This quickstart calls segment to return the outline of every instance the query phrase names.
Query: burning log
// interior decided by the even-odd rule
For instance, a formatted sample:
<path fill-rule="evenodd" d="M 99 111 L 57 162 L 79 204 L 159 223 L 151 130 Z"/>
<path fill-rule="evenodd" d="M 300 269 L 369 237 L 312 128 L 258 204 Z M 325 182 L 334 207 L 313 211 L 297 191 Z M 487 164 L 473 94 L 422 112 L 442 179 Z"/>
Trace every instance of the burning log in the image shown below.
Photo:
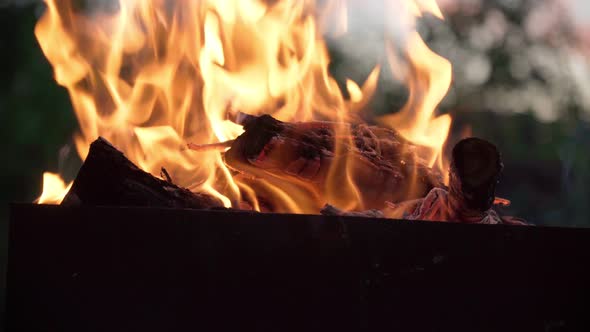
<path fill-rule="evenodd" d="M 170 181 L 159 179 L 140 169 L 125 157 L 123 153 L 115 148 L 103 138 L 100 137 L 90 145 L 89 153 L 74 182 L 71 189 L 62 201 L 62 205 L 93 205 L 116 206 L 142 206 L 204 209 L 203 208 L 222 207 L 221 201 L 206 193 L 194 193 L 184 188 L 179 187 Z"/>
<path fill-rule="evenodd" d="M 526 225 L 526 221 L 513 217 L 501 216 L 491 208 L 495 205 L 505 206 L 509 204 L 508 200 L 495 197 L 495 188 L 500 176 L 503 166 L 499 152 L 493 144 L 482 139 L 476 138 L 468 138 L 457 143 L 453 150 L 450 171 L 450 180 L 448 188 L 443 186 L 434 188 L 423 198 L 396 203 L 389 202 L 386 208 L 380 213 L 374 210 L 355 212 L 343 211 L 327 204 L 320 212 L 325 215 L 358 216 L 377 218 L 387 217 L 392 218 L 402 218 L 412 220 L 451 221 L 469 223 L 502 224 Z"/>
<path fill-rule="evenodd" d="M 278 177 L 310 186 L 315 192 L 323 193 L 331 166 L 345 158 L 353 161 L 349 166 L 348 172 L 358 189 L 363 207 L 369 209 L 380 209 L 385 207 L 386 201 L 397 202 L 403 200 L 423 197 L 433 188 L 443 186 L 440 175 L 429 167 L 418 156 L 416 152 L 417 147 L 393 130 L 360 124 L 339 124 L 332 122 L 311 122 L 291 123 L 281 122 L 268 115 L 263 115 L 258 117 L 241 114 L 237 122 L 243 125 L 245 132 L 232 142 L 230 149 L 225 154 L 226 164 L 236 171 L 262 178 Z M 339 156 L 335 154 L 336 129 L 337 125 L 346 126 L 346 132 L 350 135 L 341 140 L 344 153 Z"/>
<path fill-rule="evenodd" d="M 527 223 L 522 220 L 512 217 L 500 217 L 492 208 L 495 202 L 505 206 L 507 199 L 495 199 L 495 188 L 503 168 L 500 154 L 495 145 L 482 139 L 472 137 L 462 140 L 453 147 L 450 173 L 449 188 L 433 188 L 425 198 L 408 205 L 401 210 L 412 211 L 406 218 L 416 220 L 453 221 L 472 223 L 500 224 L 504 223 L 523 225 Z"/>

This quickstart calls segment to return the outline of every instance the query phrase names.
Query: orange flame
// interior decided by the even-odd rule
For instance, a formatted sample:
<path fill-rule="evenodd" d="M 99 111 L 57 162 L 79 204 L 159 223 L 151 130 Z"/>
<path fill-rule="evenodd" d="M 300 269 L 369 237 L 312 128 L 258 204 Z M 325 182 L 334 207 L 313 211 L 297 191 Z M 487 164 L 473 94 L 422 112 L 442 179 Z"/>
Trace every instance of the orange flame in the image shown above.
<path fill-rule="evenodd" d="M 411 32 L 407 39 L 404 49 L 409 62 L 405 69 L 401 64 L 391 43 L 386 44 L 387 55 L 391 69 L 394 73 L 401 73 L 409 89 L 409 98 L 402 110 L 394 114 L 383 116 L 378 119 L 381 124 L 398 130 L 404 137 L 417 144 L 431 149 L 425 154 L 429 165 L 444 171 L 446 166 L 441 152 L 449 132 L 452 118 L 448 115 L 434 116 L 438 105 L 447 93 L 452 81 L 452 67 L 449 61 L 430 50 L 417 32 Z M 414 2 L 414 7 L 409 7 L 417 16 L 421 16 L 424 12 L 429 12 L 442 19 L 442 14 L 435 1 L 422 0 Z"/>
<path fill-rule="evenodd" d="M 44 172 L 43 177 L 43 189 L 42 194 L 37 200 L 38 204 L 60 204 L 63 199 L 71 187 L 73 183 L 66 185 L 63 179 L 57 174 L 48 172 Z"/>
<path fill-rule="evenodd" d="M 362 208 L 359 191 L 351 174 L 356 162 L 346 155 L 344 146 L 350 143 L 349 127 L 343 123 L 356 119 L 355 113 L 364 108 L 375 91 L 381 66 L 376 66 L 362 86 L 350 80 L 345 81 L 349 99 L 344 98 L 337 83 L 328 73 L 329 55 L 321 34 L 329 24 L 334 35 L 347 32 L 347 0 L 323 1 L 323 7 L 318 8 L 313 0 L 281 0 L 277 1 L 241 0 L 168 1 L 164 0 L 119 0 L 118 7 L 86 12 L 72 0 L 46 0 L 47 10 L 38 23 L 35 32 L 44 53 L 54 67 L 56 81 L 68 89 L 81 129 L 75 136 L 77 150 L 82 160 L 87 155 L 90 143 L 101 135 L 125 152 L 126 156 L 147 172 L 158 174 L 161 167 L 165 167 L 178 184 L 195 191 L 205 191 L 221 199 L 227 207 L 236 206 L 245 199 L 257 210 L 261 208 L 255 197 L 263 191 L 273 198 L 276 212 L 318 212 L 317 206 L 323 202 L 334 202 L 346 209 Z M 336 137 L 345 137 L 335 143 L 335 164 L 329 170 L 326 192 L 310 192 L 303 183 L 284 179 L 245 179 L 226 168 L 220 151 L 192 152 L 182 148 L 187 141 L 208 144 L 234 139 L 243 132 L 242 128 L 228 120 L 228 115 L 236 109 L 251 114 L 268 113 L 283 121 L 331 120 L 336 122 Z M 431 52 L 416 32 L 408 38 L 406 47 L 411 69 L 405 77 L 411 92 L 408 104 L 400 113 L 380 119 L 381 123 L 396 128 L 407 138 L 432 150 L 428 157 L 432 164 L 440 159 L 440 151 L 448 133 L 450 116 L 433 117 L 435 109 L 450 85 L 450 63 Z M 435 0 L 407 0 L 408 16 L 413 19 L 426 11 L 443 18 Z M 41 197 L 64 197 L 46 191 Z M 66 191 L 63 180 L 57 190 Z M 60 200 L 40 199 L 40 203 Z"/>
<path fill-rule="evenodd" d="M 379 119 L 382 124 L 396 129 L 408 139 L 417 144 L 432 148 L 432 152 L 429 157 L 429 165 L 433 167 L 436 161 L 442 162 L 440 153 L 445 142 L 451 123 L 450 115 L 434 116 L 436 108 L 447 92 L 450 85 L 452 72 L 450 63 L 430 50 L 416 32 L 410 36 L 407 46 L 407 53 L 410 60 L 409 70 L 405 79 L 409 88 L 409 98 L 407 103 L 400 112 L 384 116 Z M 396 57 L 389 47 L 387 55 L 391 58 Z M 396 63 L 392 58 L 389 63 Z"/>

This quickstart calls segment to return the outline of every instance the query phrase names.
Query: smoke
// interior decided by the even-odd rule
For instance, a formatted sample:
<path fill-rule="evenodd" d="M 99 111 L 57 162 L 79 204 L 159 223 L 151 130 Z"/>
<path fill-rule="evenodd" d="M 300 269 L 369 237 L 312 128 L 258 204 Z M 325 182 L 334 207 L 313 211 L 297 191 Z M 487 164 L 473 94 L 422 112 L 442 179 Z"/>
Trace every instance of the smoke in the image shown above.
<path fill-rule="evenodd" d="M 0 8 L 12 6 L 20 7 L 24 7 L 33 4 L 42 2 L 42 0 L 0 0 Z"/>
<path fill-rule="evenodd" d="M 586 28 L 590 26 L 590 3 L 586 0 L 561 0 L 566 7 L 570 16 L 573 20 L 575 25 L 579 27 L 586 27 Z"/>
<path fill-rule="evenodd" d="M 416 18 L 416 8 L 412 9 L 408 5 L 411 1 L 387 0 L 373 0 L 369 1 L 355 0 L 339 0 L 345 4 L 338 9 L 346 8 L 344 12 L 334 11 L 329 14 L 334 16 L 345 15 L 346 31 L 334 34 L 329 25 L 323 32 L 327 43 L 329 47 L 332 60 L 330 71 L 339 83 L 351 79 L 361 86 L 371 72 L 377 65 L 381 67 L 377 88 L 366 111 L 375 115 L 387 114 L 400 109 L 406 103 L 408 92 L 403 75 L 407 70 L 406 66 L 407 60 L 404 54 L 408 37 L 417 30 L 425 37 L 428 32 L 426 25 L 436 24 L 443 25 L 442 21 L 427 13 L 421 18 Z M 395 63 L 388 63 L 387 49 L 392 50 L 396 57 Z M 372 115 L 364 120 L 371 121 Z M 346 95 L 346 90 L 342 84 L 343 91 Z M 334 17 L 331 22 L 338 21 Z"/>
<path fill-rule="evenodd" d="M 351 76 L 356 79 L 364 73 L 365 77 L 377 63 L 385 65 L 386 58 L 385 53 L 386 41 L 398 49 L 402 48 L 407 36 L 416 29 L 416 23 L 413 15 L 403 1 L 391 1 L 383 0 L 361 1 L 350 0 L 345 2 L 345 13 L 334 12 L 329 15 L 346 15 L 347 26 L 346 33 L 335 36 L 330 34 L 330 30 L 326 31 L 325 35 L 330 47 L 336 54 L 344 57 L 348 69 L 352 69 Z"/>

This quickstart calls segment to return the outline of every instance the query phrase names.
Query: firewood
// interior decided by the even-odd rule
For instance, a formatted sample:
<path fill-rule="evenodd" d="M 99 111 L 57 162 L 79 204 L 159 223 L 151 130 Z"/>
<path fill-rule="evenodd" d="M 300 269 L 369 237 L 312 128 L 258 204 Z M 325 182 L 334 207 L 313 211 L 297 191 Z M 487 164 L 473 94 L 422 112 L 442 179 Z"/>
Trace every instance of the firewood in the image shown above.
<path fill-rule="evenodd" d="M 492 207 L 495 196 L 495 188 L 500 176 L 503 166 L 499 152 L 495 145 L 489 142 L 479 138 L 472 137 L 464 139 L 457 143 L 453 149 L 449 183 L 450 203 L 454 205 L 454 210 L 472 210 L 485 211 Z"/>
<path fill-rule="evenodd" d="M 90 145 L 89 153 L 76 178 L 71 189 L 64 199 L 61 205 L 70 206 L 80 205 L 109 206 L 141 206 L 202 209 L 223 206 L 221 201 L 206 193 L 194 193 L 172 183 L 169 175 L 167 175 L 168 181 L 157 178 L 137 167 L 118 150 L 103 138 L 100 137 Z M 164 174 L 168 173 L 163 169 Z"/>
<path fill-rule="evenodd" d="M 473 223 L 526 225 L 526 221 L 513 217 L 501 217 L 492 207 L 495 201 L 495 188 L 503 168 L 503 164 L 498 150 L 495 145 L 482 139 L 473 137 L 464 139 L 457 143 L 453 149 L 450 173 L 449 188 L 434 188 L 417 204 L 410 205 L 412 210 L 402 210 L 406 219 L 418 220 L 451 221 Z M 506 204 L 510 201 L 503 199 L 497 199 L 499 203 Z"/>
<path fill-rule="evenodd" d="M 433 188 L 424 198 L 414 199 L 395 203 L 387 202 L 386 207 L 380 210 L 354 211 L 344 211 L 329 205 L 325 206 L 320 212 L 326 215 L 349 216 L 358 216 L 374 218 L 380 218 L 384 217 L 396 219 L 492 224 L 528 225 L 525 221 L 519 218 L 508 216 L 500 216 L 492 207 L 493 205 L 502 206 L 507 206 L 511 203 L 507 199 L 495 197 L 495 187 L 498 181 L 503 165 L 497 148 L 491 143 L 478 138 L 468 138 L 459 142 L 453 149 L 450 171 L 450 187 L 442 186 Z"/>
<path fill-rule="evenodd" d="M 432 188 L 443 186 L 440 174 L 432 170 L 416 153 L 417 147 L 393 130 L 360 124 L 339 124 L 332 122 L 305 122 L 293 123 L 281 122 L 268 115 L 259 116 L 243 115 L 238 117 L 245 130 L 231 145 L 230 149 L 225 153 L 225 161 L 228 166 L 236 171 L 262 178 L 278 177 L 295 182 L 301 182 L 320 193 L 325 189 L 330 168 L 342 158 L 349 158 L 352 162 L 349 167 L 350 177 L 354 182 L 361 196 L 362 206 L 367 209 L 379 209 L 385 207 L 386 201 L 395 202 L 408 199 L 424 197 Z M 341 140 L 343 154 L 336 156 L 334 146 L 337 133 L 337 126 L 347 126 L 347 139 Z"/>

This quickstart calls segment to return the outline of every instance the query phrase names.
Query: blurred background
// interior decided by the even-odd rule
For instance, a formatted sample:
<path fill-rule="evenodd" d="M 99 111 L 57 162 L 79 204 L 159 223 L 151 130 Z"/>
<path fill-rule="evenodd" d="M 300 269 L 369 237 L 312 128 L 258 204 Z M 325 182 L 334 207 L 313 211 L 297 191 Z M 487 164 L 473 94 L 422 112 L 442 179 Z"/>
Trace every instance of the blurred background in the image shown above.
<path fill-rule="evenodd" d="M 488 139 L 497 144 L 503 154 L 505 171 L 497 194 L 512 201 L 512 206 L 501 212 L 522 217 L 535 224 L 574 227 L 590 227 L 590 5 L 586 0 L 438 0 L 447 21 L 427 16 L 420 20 L 418 29 L 431 48 L 453 63 L 453 86 L 439 108 L 441 112 L 453 115 L 452 139 L 468 133 Z M 45 8 L 39 0 L 0 0 L 0 28 L 3 32 L 0 41 L 0 148 L 3 157 L 0 164 L 0 283 L 4 286 L 7 240 L 9 202 L 31 202 L 40 194 L 42 173 L 46 170 L 56 172 L 64 168 L 62 156 L 72 149 L 72 135 L 78 126 L 66 91 L 53 81 L 51 67 L 43 55 L 33 34 L 34 24 Z M 327 38 L 332 58 L 331 71 L 341 83 L 347 76 L 358 82 L 363 82 L 375 64 L 385 60 L 380 29 L 375 29 L 376 21 L 371 19 L 371 7 L 367 6 L 349 18 L 349 35 Z M 408 92 L 383 69 L 377 93 L 370 107 L 374 112 L 382 114 L 399 109 L 404 103 Z"/>

